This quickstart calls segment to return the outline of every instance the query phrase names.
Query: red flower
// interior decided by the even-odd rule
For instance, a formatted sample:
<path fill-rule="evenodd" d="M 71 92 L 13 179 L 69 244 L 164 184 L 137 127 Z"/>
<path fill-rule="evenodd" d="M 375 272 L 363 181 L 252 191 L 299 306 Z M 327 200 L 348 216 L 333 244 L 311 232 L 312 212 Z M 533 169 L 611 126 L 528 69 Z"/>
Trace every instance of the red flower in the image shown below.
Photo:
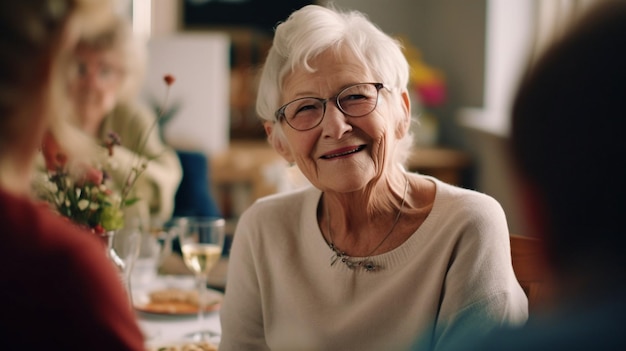
<path fill-rule="evenodd" d="M 113 147 L 117 145 L 121 145 L 121 140 L 118 134 L 114 132 L 109 132 L 105 141 L 104 144 L 108 151 L 109 157 L 113 156 Z"/>
<path fill-rule="evenodd" d="M 93 228 L 93 232 L 96 234 L 102 234 L 106 231 L 105 230 L 100 224 L 96 224 Z"/>
<path fill-rule="evenodd" d="M 169 74 L 168 74 L 166 75 L 165 75 L 163 79 L 164 79 L 165 83 L 169 86 L 171 86 L 175 81 L 175 77 L 173 75 Z"/>

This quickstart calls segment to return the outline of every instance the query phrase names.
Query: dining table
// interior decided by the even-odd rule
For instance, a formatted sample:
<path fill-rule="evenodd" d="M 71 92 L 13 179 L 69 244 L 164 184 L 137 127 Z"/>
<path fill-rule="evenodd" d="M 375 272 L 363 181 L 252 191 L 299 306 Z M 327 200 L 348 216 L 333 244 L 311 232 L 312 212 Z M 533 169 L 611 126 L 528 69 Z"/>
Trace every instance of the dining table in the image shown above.
<path fill-rule="evenodd" d="M 222 258 L 210 273 L 209 285 L 207 289 L 207 294 L 211 301 L 203 317 L 202 325 L 199 324 L 197 311 L 179 311 L 175 309 L 170 311 L 154 310 L 146 307 L 152 293 L 166 290 L 187 291 L 197 291 L 195 278 L 176 257 L 172 262 L 169 262 L 169 268 L 160 272 L 148 281 L 136 282 L 130 286 L 132 302 L 140 328 L 144 334 L 147 350 L 158 350 L 162 347 L 187 344 L 197 341 L 190 334 L 201 330 L 207 332 L 209 342 L 215 345 L 219 344 L 221 329 L 219 318 L 219 311 L 225 285 L 225 278 L 227 263 L 227 258 Z"/>

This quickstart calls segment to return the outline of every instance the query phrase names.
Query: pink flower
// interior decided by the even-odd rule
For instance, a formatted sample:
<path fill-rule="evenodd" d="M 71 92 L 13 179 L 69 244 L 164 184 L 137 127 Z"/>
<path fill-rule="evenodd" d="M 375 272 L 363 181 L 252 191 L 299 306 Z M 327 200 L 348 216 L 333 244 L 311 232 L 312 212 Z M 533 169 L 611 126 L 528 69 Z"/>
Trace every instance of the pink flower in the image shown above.
<path fill-rule="evenodd" d="M 89 183 L 97 185 L 102 184 L 104 178 L 103 176 L 103 172 L 100 170 L 92 167 L 88 167 L 83 174 L 82 179 L 83 183 Z"/>
<path fill-rule="evenodd" d="M 422 103 L 426 106 L 430 106 L 432 107 L 440 105 L 444 103 L 446 99 L 446 92 L 445 85 L 441 82 L 433 82 L 433 84 L 423 85 L 416 84 L 416 90 L 420 97 Z"/>

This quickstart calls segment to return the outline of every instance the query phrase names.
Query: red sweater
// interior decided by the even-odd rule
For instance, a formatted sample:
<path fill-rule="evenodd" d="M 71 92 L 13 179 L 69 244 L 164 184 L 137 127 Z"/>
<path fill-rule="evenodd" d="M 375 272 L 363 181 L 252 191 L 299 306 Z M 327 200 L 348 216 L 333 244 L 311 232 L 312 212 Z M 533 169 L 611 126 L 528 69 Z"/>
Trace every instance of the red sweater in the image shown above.
<path fill-rule="evenodd" d="M 0 349 L 13 350 L 144 350 L 144 339 L 117 274 L 106 257 L 104 246 L 97 237 L 74 226 L 41 206 L 27 200 L 0 190 Z"/>

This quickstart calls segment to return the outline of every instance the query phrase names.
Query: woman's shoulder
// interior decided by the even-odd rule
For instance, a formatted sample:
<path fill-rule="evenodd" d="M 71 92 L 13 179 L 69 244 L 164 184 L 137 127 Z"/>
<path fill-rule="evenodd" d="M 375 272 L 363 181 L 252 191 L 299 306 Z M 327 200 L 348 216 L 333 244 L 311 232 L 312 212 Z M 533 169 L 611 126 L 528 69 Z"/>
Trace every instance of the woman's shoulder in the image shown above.
<path fill-rule="evenodd" d="M 496 199 L 489 195 L 478 191 L 449 184 L 441 181 L 435 178 L 431 178 L 436 184 L 437 189 L 435 202 L 439 202 L 441 206 L 456 208 L 471 211 L 475 211 L 494 210 L 499 211 L 503 209 L 500 204 Z"/>
<path fill-rule="evenodd" d="M 508 232 L 508 226 L 505 213 L 499 202 L 494 198 L 487 194 L 474 190 L 463 188 L 445 183 L 435 179 L 435 182 L 437 187 L 435 200 L 429 217 L 432 224 L 439 228 L 457 228 L 452 232 L 465 233 L 478 233 L 482 235 L 490 235 L 488 233 Z"/>
<path fill-rule="evenodd" d="M 262 197 L 256 200 L 245 212 L 263 212 L 272 211 L 270 212 L 281 211 L 282 213 L 289 212 L 299 212 L 305 205 L 318 200 L 321 193 L 319 190 L 311 186 L 306 186 L 301 188 L 289 191 L 276 193 Z"/>
<path fill-rule="evenodd" d="M 315 218 L 315 211 L 321 192 L 313 187 L 307 187 L 301 189 L 278 193 L 261 198 L 257 200 L 242 213 L 237 222 L 235 237 L 245 237 L 255 242 L 258 246 L 266 238 L 275 238 L 278 236 L 283 236 L 283 240 L 287 240 L 302 237 L 290 235 L 300 226 L 313 227 Z"/>
<path fill-rule="evenodd" d="M 317 189 L 311 186 L 307 186 L 299 189 L 269 195 L 258 199 L 243 212 L 239 221 L 248 222 L 258 222 L 280 220 L 287 218 L 295 218 L 305 211 L 309 208 L 316 208 L 321 192 Z"/>
<path fill-rule="evenodd" d="M 113 125 L 118 126 L 144 126 L 152 124 L 156 118 L 155 112 L 147 106 L 139 102 L 132 103 L 128 102 L 118 103 L 111 112 L 108 117 Z"/>
<path fill-rule="evenodd" d="M 2 192 L 0 192 L 0 203 L 5 209 L 0 217 L 6 228 L 11 228 L 4 237 L 4 245 L 12 245 L 14 249 L 19 250 L 25 255 L 31 254 L 36 255 L 57 255 L 60 253 L 67 258 L 82 256 L 85 251 L 91 252 L 102 249 L 98 244 L 97 238 L 90 237 L 90 233 L 74 225 L 64 217 L 56 214 L 43 203 L 36 203 L 29 199 L 16 196 Z"/>

